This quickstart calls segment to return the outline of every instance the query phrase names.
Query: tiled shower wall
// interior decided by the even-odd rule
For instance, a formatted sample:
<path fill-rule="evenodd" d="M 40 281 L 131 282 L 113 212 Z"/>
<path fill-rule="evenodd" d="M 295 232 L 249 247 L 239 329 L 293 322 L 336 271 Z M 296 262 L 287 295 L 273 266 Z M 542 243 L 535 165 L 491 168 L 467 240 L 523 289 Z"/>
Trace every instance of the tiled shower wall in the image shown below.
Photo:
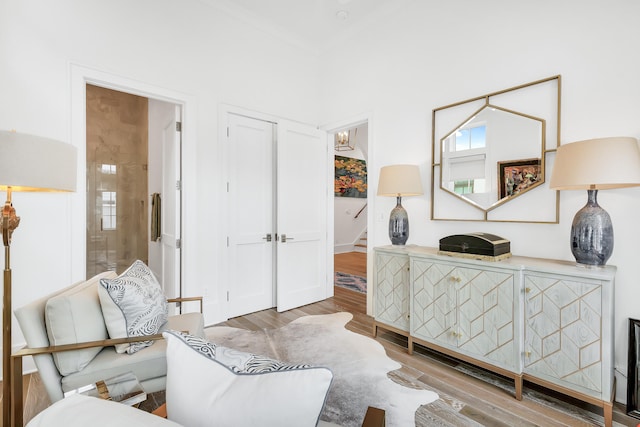
<path fill-rule="evenodd" d="M 148 151 L 148 99 L 92 85 L 87 85 L 86 93 L 87 167 L 87 278 L 107 270 L 113 270 L 121 274 L 136 258 L 148 263 L 148 211 L 150 202 L 147 173 Z"/>

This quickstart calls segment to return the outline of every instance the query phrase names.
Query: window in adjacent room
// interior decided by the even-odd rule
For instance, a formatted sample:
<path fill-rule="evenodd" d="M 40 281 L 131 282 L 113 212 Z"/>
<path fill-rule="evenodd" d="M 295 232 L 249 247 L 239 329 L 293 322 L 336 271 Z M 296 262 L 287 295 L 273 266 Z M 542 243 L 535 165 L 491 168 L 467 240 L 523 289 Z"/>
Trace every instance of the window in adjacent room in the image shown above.
<path fill-rule="evenodd" d="M 108 191 L 102 191 L 102 230 L 116 230 L 116 192 Z"/>

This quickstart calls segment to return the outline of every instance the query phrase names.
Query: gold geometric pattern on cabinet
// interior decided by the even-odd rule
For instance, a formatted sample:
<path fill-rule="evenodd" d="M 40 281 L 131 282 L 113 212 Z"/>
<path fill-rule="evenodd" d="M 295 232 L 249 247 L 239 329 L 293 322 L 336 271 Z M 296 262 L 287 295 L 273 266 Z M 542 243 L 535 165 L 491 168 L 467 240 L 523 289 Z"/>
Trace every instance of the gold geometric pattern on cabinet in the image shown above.
<path fill-rule="evenodd" d="M 468 354 L 483 357 L 507 368 L 515 369 L 517 365 L 515 361 L 516 355 L 514 309 L 514 273 L 458 267 L 451 265 L 416 260 L 412 265 L 413 271 L 414 301 L 413 316 L 411 320 L 412 334 L 419 338 L 435 341 L 461 350 Z"/>
<path fill-rule="evenodd" d="M 525 370 L 540 375 L 545 375 L 598 392 L 602 392 L 602 351 L 601 347 L 602 325 L 602 287 L 600 283 L 594 284 L 584 283 L 540 276 L 525 275 Z"/>
<path fill-rule="evenodd" d="M 379 253 L 376 256 L 376 264 L 375 319 L 408 332 L 409 330 L 409 322 L 408 318 L 409 308 L 409 262 L 407 256 L 390 255 Z"/>

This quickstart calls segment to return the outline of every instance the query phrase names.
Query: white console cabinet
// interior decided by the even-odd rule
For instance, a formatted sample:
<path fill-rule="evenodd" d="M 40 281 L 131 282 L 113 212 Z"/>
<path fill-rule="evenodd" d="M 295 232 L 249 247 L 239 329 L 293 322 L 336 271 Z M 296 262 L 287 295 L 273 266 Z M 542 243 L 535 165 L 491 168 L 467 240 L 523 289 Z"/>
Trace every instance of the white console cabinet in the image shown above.
<path fill-rule="evenodd" d="M 611 426 L 614 385 L 613 303 L 615 267 L 584 268 L 568 262 L 521 257 L 514 257 L 494 262 L 440 255 L 436 249 L 414 246 L 399 247 L 388 246 L 375 249 L 374 302 L 374 335 L 380 327 L 408 336 L 409 353 L 418 344 L 514 379 L 516 398 L 522 399 L 522 381 L 533 382 L 603 408 L 606 426 Z"/>

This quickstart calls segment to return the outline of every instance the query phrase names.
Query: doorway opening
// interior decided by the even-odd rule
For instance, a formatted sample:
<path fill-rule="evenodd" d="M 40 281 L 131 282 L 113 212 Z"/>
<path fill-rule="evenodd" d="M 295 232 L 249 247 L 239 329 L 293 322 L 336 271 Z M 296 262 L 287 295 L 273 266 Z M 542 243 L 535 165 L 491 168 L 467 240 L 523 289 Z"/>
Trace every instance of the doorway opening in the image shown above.
<path fill-rule="evenodd" d="M 335 130 L 334 139 L 334 272 L 334 294 L 337 298 L 349 300 L 355 311 L 366 313 L 367 285 L 367 241 L 368 175 L 367 171 L 368 157 L 368 121 Z"/>
<path fill-rule="evenodd" d="M 162 285 L 166 296 L 172 298 L 180 295 L 179 228 L 180 197 L 179 193 L 180 165 L 179 105 L 118 91 L 87 83 L 86 88 L 86 222 L 86 278 L 110 270 L 120 274 L 136 260 L 141 260 L 150 267 Z"/>

